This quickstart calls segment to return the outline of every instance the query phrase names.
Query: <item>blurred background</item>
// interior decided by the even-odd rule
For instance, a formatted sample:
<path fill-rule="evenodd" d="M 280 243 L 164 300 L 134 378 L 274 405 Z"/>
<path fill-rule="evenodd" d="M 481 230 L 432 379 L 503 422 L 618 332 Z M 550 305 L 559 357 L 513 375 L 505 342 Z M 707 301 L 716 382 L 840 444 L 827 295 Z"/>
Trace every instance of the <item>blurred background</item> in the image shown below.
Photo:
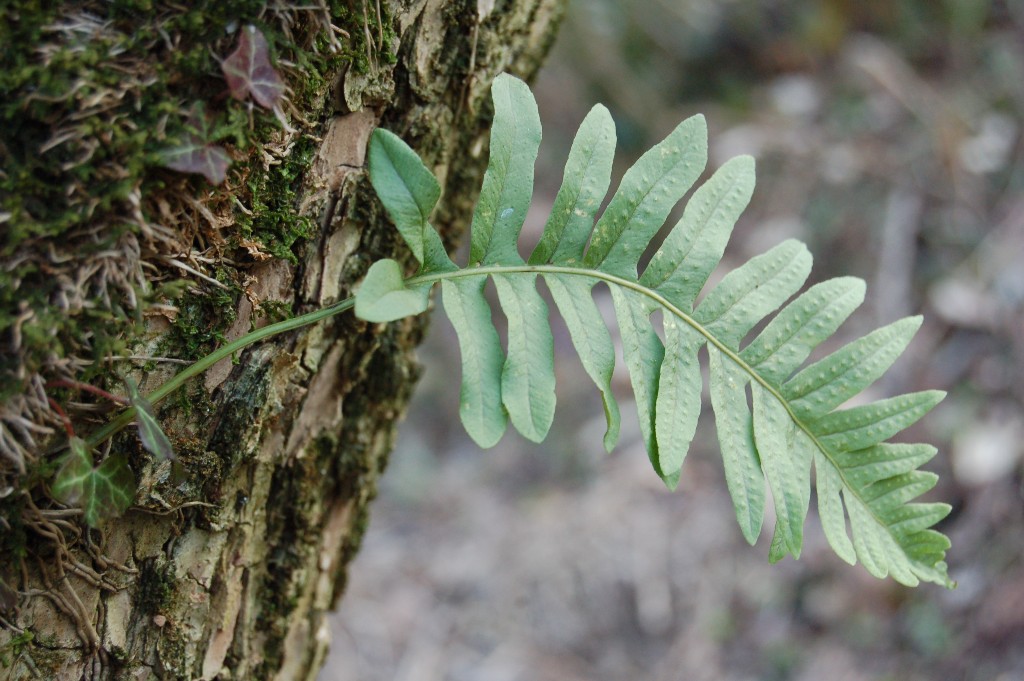
<path fill-rule="evenodd" d="M 562 322 L 554 319 L 559 412 L 546 443 L 532 446 L 510 431 L 494 450 L 479 451 L 458 424 L 458 359 L 452 327 L 438 314 L 420 357 L 426 371 L 384 481 L 333 630 L 332 654 L 320 681 L 888 680 L 1024 681 L 1024 444 L 1024 172 L 1021 124 L 1024 107 L 1024 2 L 1016 0 L 576 0 L 536 89 L 545 130 L 538 171 L 537 212 L 524 231 L 524 253 L 539 237 L 576 127 L 594 102 L 606 103 L 616 120 L 619 142 L 617 176 L 684 118 L 703 111 L 712 137 L 709 171 L 740 152 L 757 157 L 759 185 L 722 263 L 729 270 L 789 236 L 804 240 L 816 258 L 810 282 L 852 274 L 869 281 L 867 301 L 824 350 L 908 314 L 924 313 L 925 325 L 896 367 L 869 391 L 871 398 L 927 388 L 947 389 L 950 397 L 902 438 L 935 443 L 941 452 L 926 468 L 942 476 L 929 498 L 951 502 L 955 510 L 939 529 L 951 536 L 950 575 L 960 583 L 954 592 L 930 585 L 910 590 L 845 564 L 827 547 L 812 504 L 803 558 L 768 566 L 768 535 L 751 548 L 741 539 L 723 478 L 713 422 L 707 403 L 677 491 L 669 494 L 655 476 L 639 441 L 627 375 L 616 376 L 625 425 L 619 447 L 609 456 L 602 451 L 603 414 L 597 392 L 576 360 Z"/>

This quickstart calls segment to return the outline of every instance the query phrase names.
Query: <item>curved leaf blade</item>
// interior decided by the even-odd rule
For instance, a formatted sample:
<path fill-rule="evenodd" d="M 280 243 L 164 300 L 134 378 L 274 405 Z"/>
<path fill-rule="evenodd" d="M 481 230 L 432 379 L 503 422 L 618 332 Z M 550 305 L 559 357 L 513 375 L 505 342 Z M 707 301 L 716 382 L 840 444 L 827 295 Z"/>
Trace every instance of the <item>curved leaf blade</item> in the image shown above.
<path fill-rule="evenodd" d="M 782 385 L 782 393 L 798 418 L 811 418 L 828 412 L 859 393 L 883 374 L 904 350 L 921 324 L 921 317 L 908 317 L 881 328 L 845 346 L 839 350 L 803 369 Z"/>
<path fill-rule="evenodd" d="M 924 444 L 884 443 L 868 449 L 836 453 L 830 458 L 835 466 L 841 470 L 845 479 L 856 488 L 864 488 L 873 483 L 912 471 L 932 459 L 938 451 L 933 446 Z"/>
<path fill-rule="evenodd" d="M 541 126 L 536 102 L 528 86 L 520 80 L 503 73 L 496 78 L 492 87 L 495 115 L 491 132 L 489 161 L 472 221 L 470 264 L 510 264 L 523 262 L 517 248 L 518 237 L 532 199 L 535 162 L 541 139 Z"/>
<path fill-rule="evenodd" d="M 370 180 L 387 213 L 417 260 L 423 264 L 425 256 L 426 231 L 433 231 L 428 222 L 430 216 L 440 197 L 440 186 L 432 172 L 427 169 L 418 155 L 403 140 L 393 133 L 378 127 L 371 135 L 368 153 L 368 163 Z"/>
<path fill-rule="evenodd" d="M 594 218 L 609 187 L 616 139 L 614 123 L 608 110 L 603 105 L 596 105 L 582 122 L 572 145 L 564 172 L 563 181 L 555 200 L 540 241 L 529 258 L 531 264 L 550 262 L 573 264 L 580 261 L 594 225 Z"/>
<path fill-rule="evenodd" d="M 701 303 L 695 311 L 694 318 L 711 334 L 734 349 L 756 323 L 773 311 L 798 290 L 810 272 L 812 259 L 805 245 L 795 240 L 787 240 L 763 254 L 753 258 L 742 266 L 726 275 Z"/>
<path fill-rule="evenodd" d="M 748 156 L 741 156 L 726 162 L 688 201 L 683 215 L 651 260 L 640 279 L 641 284 L 656 289 L 683 310 L 690 311 L 696 297 L 721 259 L 734 225 L 751 198 L 755 182 L 754 160 Z"/>
<path fill-rule="evenodd" d="M 140 440 L 146 449 L 160 460 L 168 460 L 176 458 L 171 444 L 156 418 L 152 404 L 146 398 L 141 395 L 135 382 L 130 379 L 125 380 L 129 394 L 129 402 L 135 409 L 135 420 Z"/>
<path fill-rule="evenodd" d="M 849 451 L 867 448 L 885 440 L 913 424 L 942 400 L 946 393 L 932 390 L 909 394 L 878 401 L 874 403 L 831 413 L 810 424 L 812 430 L 823 445 L 835 451 Z"/>
<path fill-rule="evenodd" d="M 585 370 L 599 389 L 603 403 L 607 426 L 603 441 L 606 451 L 611 452 L 618 440 L 620 429 L 620 412 L 612 391 L 611 383 L 615 360 L 615 352 L 613 342 L 599 310 L 594 302 L 591 292 L 594 282 L 581 277 L 563 276 L 548 274 L 544 278 L 554 301 L 568 329 L 575 348 Z"/>
<path fill-rule="evenodd" d="M 490 448 L 501 439 L 507 424 L 507 415 L 501 399 L 501 378 L 504 359 L 499 339 L 491 318 L 491 311 L 483 295 L 486 276 L 442 281 L 442 298 L 444 309 L 458 336 L 462 361 L 462 378 L 460 394 L 460 417 L 470 437 L 482 448 Z"/>
<path fill-rule="evenodd" d="M 536 289 L 536 274 L 508 274 L 493 276 L 500 303 L 508 322 L 508 351 L 501 374 L 501 390 L 502 402 L 514 426 L 525 437 L 535 442 L 543 441 L 553 421 L 555 408 L 555 380 L 553 360 L 553 341 L 546 305 Z"/>
<path fill-rule="evenodd" d="M 751 378 L 713 346 L 709 346 L 710 382 L 710 391 L 716 426 L 728 489 L 733 502 L 738 523 L 745 539 L 752 545 L 756 542 L 763 524 L 765 501 L 765 481 L 759 456 L 754 441 L 752 416 L 747 403 L 746 386 Z"/>
<path fill-rule="evenodd" d="M 908 537 L 931 527 L 948 516 L 952 509 L 951 505 L 944 503 L 914 503 L 901 506 L 890 510 L 882 516 L 881 520 L 887 525 L 891 533 L 904 537 Z"/>
<path fill-rule="evenodd" d="M 655 428 L 658 447 L 658 469 L 662 472 L 662 476 L 673 488 L 678 479 L 684 460 L 694 436 L 701 407 L 701 396 L 702 380 L 697 354 L 705 341 L 704 337 L 671 315 L 664 317 L 665 344 L 664 357 L 660 368 L 655 415 Z"/>
<path fill-rule="evenodd" d="M 707 159 L 707 129 L 704 117 L 697 115 L 683 121 L 665 139 L 643 155 L 625 174 L 617 190 L 595 226 L 589 247 L 583 259 L 584 266 L 635 280 L 637 276 L 637 263 L 651 239 L 659 230 L 673 207 L 689 189 L 704 169 Z"/>
<path fill-rule="evenodd" d="M 422 313 L 429 307 L 430 284 L 407 288 L 403 279 L 400 266 L 395 260 L 385 259 L 375 262 L 369 269 L 355 296 L 355 313 L 358 318 L 375 323 L 389 322 Z"/>
<path fill-rule="evenodd" d="M 754 438 L 765 475 L 773 494 L 778 522 L 777 528 L 789 553 L 798 559 L 802 548 L 803 529 L 810 499 L 810 464 L 813 454 L 811 442 L 790 418 L 784 407 L 773 395 L 756 382 L 752 387 L 753 397 L 753 422 Z"/>
<path fill-rule="evenodd" d="M 844 277 L 826 281 L 813 286 L 784 308 L 740 354 L 744 361 L 768 381 L 778 384 L 790 375 L 809 355 L 812 350 L 833 334 L 846 319 L 863 301 L 866 287 L 863 280 L 851 277 Z"/>
<path fill-rule="evenodd" d="M 650 311 L 646 301 L 635 292 L 616 286 L 609 286 L 622 340 L 624 361 L 628 367 L 639 417 L 640 430 L 649 456 L 658 474 L 671 489 L 676 481 L 661 469 L 654 420 L 661 363 L 664 356 L 664 347 L 651 325 L 649 317 Z"/>
<path fill-rule="evenodd" d="M 840 494 L 843 488 L 842 478 L 834 467 L 819 450 L 814 455 L 819 516 L 828 542 L 840 558 L 852 566 L 856 563 L 856 553 L 847 533 L 845 512 Z"/>

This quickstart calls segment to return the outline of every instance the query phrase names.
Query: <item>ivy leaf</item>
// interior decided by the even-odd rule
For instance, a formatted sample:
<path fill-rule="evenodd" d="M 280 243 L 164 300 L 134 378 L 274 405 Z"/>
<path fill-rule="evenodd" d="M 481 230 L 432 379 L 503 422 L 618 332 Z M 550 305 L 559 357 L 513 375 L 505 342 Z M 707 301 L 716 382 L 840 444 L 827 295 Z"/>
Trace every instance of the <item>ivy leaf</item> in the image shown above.
<path fill-rule="evenodd" d="M 136 487 L 136 481 L 124 455 L 108 456 L 98 467 L 94 467 L 93 457 L 82 439 L 73 436 L 69 442 L 70 450 L 57 474 L 52 487 L 52 491 L 56 499 L 70 506 L 77 506 L 83 509 L 85 522 L 91 527 L 95 527 L 106 518 L 120 516 L 133 503 Z"/>
<path fill-rule="evenodd" d="M 171 444 L 159 424 L 155 416 L 152 404 L 144 397 L 140 393 L 136 384 L 130 379 L 125 379 L 129 394 L 129 402 L 135 409 L 135 419 L 140 439 L 144 447 L 160 460 L 167 460 L 175 458 Z"/>
<path fill-rule="evenodd" d="M 226 151 L 221 147 L 204 143 L 193 136 L 188 136 L 182 145 L 166 150 L 162 154 L 164 167 L 181 172 L 202 174 L 212 184 L 217 185 L 225 180 L 227 168 L 231 165 L 231 160 Z"/>
<path fill-rule="evenodd" d="M 212 184 L 216 185 L 223 182 L 232 160 L 224 148 L 210 143 L 208 124 L 204 113 L 202 104 L 197 102 L 191 109 L 186 130 L 177 145 L 160 151 L 161 162 L 163 166 L 180 172 L 201 174 Z"/>
<path fill-rule="evenodd" d="M 274 109 L 284 95 L 285 87 L 284 82 L 269 61 L 269 45 L 264 35 L 254 25 L 247 25 L 240 31 L 238 47 L 220 64 L 232 96 L 241 102 L 251 95 L 254 101 L 266 109 Z"/>

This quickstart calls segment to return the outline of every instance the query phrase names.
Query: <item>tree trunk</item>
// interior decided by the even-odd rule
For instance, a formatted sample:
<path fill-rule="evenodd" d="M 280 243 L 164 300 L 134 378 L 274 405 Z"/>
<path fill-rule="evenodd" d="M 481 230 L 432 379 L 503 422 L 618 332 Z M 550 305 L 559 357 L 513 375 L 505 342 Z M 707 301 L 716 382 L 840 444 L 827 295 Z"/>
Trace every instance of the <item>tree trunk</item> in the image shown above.
<path fill-rule="evenodd" d="M 0 331 L 4 345 L 0 457 L 0 668 L 4 679 L 315 679 L 328 645 L 325 615 L 344 589 L 347 564 L 358 549 L 377 482 L 417 375 L 413 351 L 423 334 L 424 318 L 371 326 L 348 314 L 263 342 L 216 366 L 157 407 L 179 462 L 156 463 L 128 430 L 115 438 L 112 451 L 127 453 L 140 486 L 129 512 L 89 531 L 77 511 L 54 502 L 48 490 L 65 430 L 61 407 L 79 435 L 96 428 L 112 405 L 75 385 L 84 382 L 122 393 L 117 375 L 133 375 L 146 394 L 182 367 L 160 358 L 194 359 L 284 310 L 296 315 L 347 298 L 372 260 L 389 256 L 409 259 L 380 210 L 362 168 L 368 135 L 377 124 L 395 131 L 417 148 L 442 181 L 445 196 L 434 221 L 449 244 L 464 230 L 485 164 L 490 81 L 503 70 L 530 78 L 551 42 L 563 0 L 485 3 L 462 0 L 366 0 L 289 10 L 241 0 L 191 7 L 140 0 L 70 2 L 51 10 L 18 0 L 0 13 L 0 42 L 5 46 L 0 228 L 6 230 L 0 250 Z M 218 63 L 235 48 L 234 26 L 255 23 L 270 40 L 273 63 L 290 88 L 289 101 L 276 115 L 228 96 Z M 209 141 L 226 146 L 234 162 L 221 186 L 159 167 L 160 147 L 193 101 L 201 101 L 216 127 Z"/>

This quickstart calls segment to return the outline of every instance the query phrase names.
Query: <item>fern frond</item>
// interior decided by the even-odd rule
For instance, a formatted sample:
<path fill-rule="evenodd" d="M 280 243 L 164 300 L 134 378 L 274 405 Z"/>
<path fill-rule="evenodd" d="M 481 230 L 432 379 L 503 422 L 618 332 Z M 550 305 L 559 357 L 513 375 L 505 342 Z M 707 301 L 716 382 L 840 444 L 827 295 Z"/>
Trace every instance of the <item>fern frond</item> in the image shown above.
<path fill-rule="evenodd" d="M 586 371 L 601 392 L 607 423 L 604 445 L 611 451 L 619 434 L 619 410 L 610 386 L 615 357 L 611 336 L 592 298 L 593 287 L 600 283 L 610 290 L 646 447 L 655 470 L 671 489 L 676 485 L 697 424 L 702 384 L 697 352 L 708 347 L 711 397 L 728 486 L 743 536 L 754 544 L 762 529 L 768 485 L 774 499 L 776 524 L 769 557 L 800 556 L 814 470 L 818 511 L 827 538 L 838 555 L 851 564 L 860 561 L 871 574 L 914 586 L 922 580 L 951 586 L 943 560 L 949 541 L 931 528 L 949 513 L 949 505 L 911 502 L 934 485 L 936 476 L 916 469 L 935 454 L 930 446 L 884 443 L 928 412 L 944 395 L 936 390 L 906 395 L 847 409 L 838 408 L 880 377 L 906 347 L 921 321 L 914 316 L 888 325 L 801 369 L 813 349 L 829 338 L 864 299 L 864 282 L 847 276 L 819 283 L 789 302 L 744 346 L 753 329 L 799 291 L 811 270 L 811 256 L 801 242 L 786 241 L 726 275 L 694 308 L 694 303 L 720 261 L 733 226 L 750 199 L 754 184 L 753 159 L 744 156 L 725 163 L 690 199 L 683 214 L 641 274 L 637 263 L 671 210 L 703 172 L 707 157 L 707 126 L 699 115 L 686 120 L 628 170 L 600 218 L 595 217 L 609 185 L 615 136 L 608 110 L 596 106 L 583 122 L 570 151 L 564 178 L 541 239 L 526 262 L 516 246 L 532 195 L 534 164 L 542 135 L 536 104 L 526 84 L 504 74 L 493 85 L 495 111 L 489 162 L 472 225 L 470 261 L 463 269 L 451 263 L 428 219 L 440 194 L 437 183 L 415 154 L 396 135 L 377 129 L 369 147 L 370 178 L 388 213 L 423 267 L 404 282 L 394 261 L 374 263 L 356 297 L 356 314 L 370 321 L 388 321 L 426 310 L 428 288 L 441 281 L 443 305 L 458 335 L 462 359 L 461 418 L 470 436 L 484 448 L 496 444 L 509 422 L 528 439 L 541 441 L 551 425 L 556 402 L 550 313 L 535 285 L 543 277 Z M 492 279 L 508 324 L 507 353 L 503 351 L 483 290 Z M 653 329 L 651 313 L 663 312 L 664 341 Z"/>

